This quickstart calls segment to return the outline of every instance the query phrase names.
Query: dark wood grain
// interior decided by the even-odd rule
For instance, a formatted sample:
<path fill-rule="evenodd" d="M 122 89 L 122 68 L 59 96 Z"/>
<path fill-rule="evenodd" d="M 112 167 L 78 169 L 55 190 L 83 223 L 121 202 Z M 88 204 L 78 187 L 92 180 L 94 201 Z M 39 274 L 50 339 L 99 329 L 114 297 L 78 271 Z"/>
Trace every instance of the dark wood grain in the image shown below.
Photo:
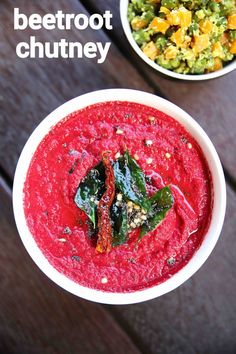
<path fill-rule="evenodd" d="M 230 354 L 236 353 L 236 339 L 235 335 L 236 327 L 236 304 L 235 300 L 236 280 L 235 272 L 236 264 L 235 256 L 236 252 L 235 234 L 236 226 L 236 196 L 228 187 L 228 203 L 226 219 L 221 237 L 211 256 L 205 264 L 190 280 L 174 291 L 160 298 L 141 304 L 112 308 L 120 322 L 128 324 L 129 332 L 137 341 L 145 353 L 154 354 L 194 354 L 198 353 L 217 354 L 225 353 Z"/>
<path fill-rule="evenodd" d="M 114 31 L 110 34 L 115 42 L 130 61 L 134 65 L 139 69 L 140 73 L 149 83 L 153 88 L 160 89 L 165 96 L 192 115 L 201 125 L 209 135 L 216 147 L 225 167 L 236 181 L 236 165 L 234 157 L 236 149 L 236 121 L 235 117 L 236 111 L 235 106 L 236 72 L 231 73 L 223 77 L 213 80 L 195 83 L 172 80 L 162 77 L 139 58 L 129 44 L 124 34 L 120 19 L 119 4 L 119 0 L 83 0 L 84 4 L 92 12 L 99 12 L 101 13 L 105 10 L 111 10 L 113 14 Z"/>
<path fill-rule="evenodd" d="M 67 59 L 27 59 L 23 60 L 18 58 L 15 53 L 15 47 L 18 42 L 29 40 L 30 31 L 13 31 L 13 9 L 15 1 L 5 1 L 0 3 L 0 83 L 0 158 L 1 164 L 9 175 L 13 176 L 16 163 L 20 152 L 29 135 L 33 129 L 44 117 L 61 104 L 70 99 L 84 93 L 99 89 L 117 87 L 125 87 L 145 90 L 151 92 L 152 88 L 139 76 L 136 70 L 121 54 L 113 44 L 106 62 L 100 65 L 91 60 Z M 50 2 L 48 0 L 36 1 L 21 0 L 16 3 L 25 14 L 37 13 L 44 14 L 48 12 L 55 12 L 60 9 L 72 13 L 87 13 L 77 0 L 62 0 Z M 59 41 L 62 37 L 70 41 L 79 41 L 83 43 L 90 41 L 108 41 L 107 36 L 102 32 L 87 30 L 82 32 L 75 30 L 69 31 L 48 31 L 44 30 L 34 33 L 39 41 Z M 7 149 L 8 155 L 4 154 Z"/>
<path fill-rule="evenodd" d="M 1 269 L 0 284 L 1 293 L 0 312 L 0 354 L 7 354 L 53 354 L 68 353 L 73 354 L 84 353 L 88 354 L 101 353 L 121 353 L 139 354 L 140 353 L 124 331 L 117 324 L 104 307 L 78 298 L 64 291 L 47 279 L 31 260 L 24 248 L 15 228 L 11 207 L 11 198 L 9 190 L 0 178 L 0 241 L 1 245 L 0 252 L 0 265 Z"/>

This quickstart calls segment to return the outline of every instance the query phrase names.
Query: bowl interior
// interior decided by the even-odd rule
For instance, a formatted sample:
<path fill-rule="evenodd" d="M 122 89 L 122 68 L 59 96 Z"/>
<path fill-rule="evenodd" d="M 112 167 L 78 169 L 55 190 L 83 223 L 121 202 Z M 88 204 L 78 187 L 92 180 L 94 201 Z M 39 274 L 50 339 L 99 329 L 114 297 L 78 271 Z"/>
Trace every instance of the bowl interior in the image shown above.
<path fill-rule="evenodd" d="M 163 74 L 171 77 L 177 79 L 192 81 L 198 81 L 207 80 L 219 77 L 224 75 L 236 69 L 236 58 L 231 62 L 221 69 L 217 71 L 211 73 L 195 75 L 181 74 L 176 73 L 170 70 L 168 70 L 159 65 L 147 57 L 140 48 L 133 38 L 130 26 L 127 15 L 129 0 L 120 0 L 120 15 L 123 28 L 126 36 L 132 47 L 141 58 L 149 65 L 156 70 Z"/>
<path fill-rule="evenodd" d="M 90 93 L 80 96 L 69 101 L 58 108 L 46 117 L 33 132 L 26 144 L 19 159 L 15 174 L 13 189 L 13 206 L 16 223 L 20 236 L 28 252 L 34 261 L 43 272 L 52 280 L 60 286 L 70 292 L 83 298 L 97 302 L 109 304 L 126 304 L 137 303 L 157 297 L 166 293 L 176 288 L 193 275 L 207 259 L 214 247 L 220 234 L 225 214 L 226 198 L 225 182 L 223 172 L 219 158 L 212 143 L 201 127 L 185 112 L 175 105 L 164 99 L 151 94 L 135 90 L 121 89 L 110 89 Z M 84 287 L 76 283 L 57 271 L 47 260 L 37 245 L 27 226 L 24 213 L 23 196 L 23 190 L 27 172 L 31 159 L 40 142 L 53 126 L 70 113 L 95 103 L 111 101 L 127 101 L 128 96 L 128 101 L 142 104 L 153 107 L 169 115 L 179 121 L 196 140 L 202 149 L 207 161 L 212 174 L 214 199 L 213 207 L 212 218 L 208 231 L 201 246 L 196 252 L 186 266 L 162 284 L 143 290 L 130 293 L 110 293 L 96 290 Z"/>

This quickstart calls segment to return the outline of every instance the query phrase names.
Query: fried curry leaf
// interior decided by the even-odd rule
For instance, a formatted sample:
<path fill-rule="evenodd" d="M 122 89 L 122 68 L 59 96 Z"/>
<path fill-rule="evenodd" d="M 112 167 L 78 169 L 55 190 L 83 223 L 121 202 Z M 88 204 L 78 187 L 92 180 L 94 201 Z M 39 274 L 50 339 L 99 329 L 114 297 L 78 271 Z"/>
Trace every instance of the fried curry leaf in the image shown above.
<path fill-rule="evenodd" d="M 145 182 L 145 177 L 141 169 L 134 159 L 130 155 L 128 151 L 126 151 L 123 156 L 117 159 L 114 164 L 114 171 L 116 182 L 116 186 L 118 190 L 120 190 L 126 199 L 126 200 L 130 200 L 137 204 L 144 209 L 148 211 L 150 208 L 150 203 L 147 197 Z"/>
<path fill-rule="evenodd" d="M 97 209 L 96 200 L 100 200 L 105 190 L 105 170 L 104 166 L 101 161 L 99 164 L 89 171 L 89 172 L 80 183 L 75 196 L 74 200 L 77 206 L 85 212 L 93 223 L 94 229 L 96 226 L 96 218 L 97 220 L 96 211 Z"/>
<path fill-rule="evenodd" d="M 117 206 L 114 202 L 111 208 L 110 215 L 111 216 L 113 233 L 112 245 L 115 246 L 121 245 L 127 241 L 128 229 L 128 220 L 126 204 L 125 202 L 122 202 L 120 206 Z"/>
<path fill-rule="evenodd" d="M 154 194 L 150 199 L 152 206 L 150 212 L 148 213 L 148 217 L 146 222 L 142 225 L 139 237 L 140 241 L 144 235 L 153 230 L 163 221 L 167 213 L 170 209 L 172 207 L 173 203 L 174 202 L 172 193 L 169 187 L 164 187 Z"/>
<path fill-rule="evenodd" d="M 141 169 L 135 160 L 130 155 L 127 150 L 123 155 L 114 162 L 113 168 L 116 186 L 116 192 L 121 192 L 123 196 L 123 200 L 118 205 L 114 201 L 110 208 L 110 218 L 112 229 L 112 246 L 117 246 L 127 242 L 129 229 L 128 222 L 127 207 L 126 202 L 129 200 L 146 210 L 147 219 L 141 227 L 139 241 L 148 233 L 156 228 L 163 220 L 173 204 L 173 198 L 172 193 L 169 187 L 164 187 L 148 199 L 146 190 L 145 177 Z M 93 230 L 96 230 L 97 224 L 97 201 L 100 201 L 105 192 L 106 188 L 105 184 L 106 178 L 104 163 L 101 161 L 98 165 L 91 169 L 81 182 L 77 190 L 74 200 L 77 206 L 87 214 L 93 226 Z"/>

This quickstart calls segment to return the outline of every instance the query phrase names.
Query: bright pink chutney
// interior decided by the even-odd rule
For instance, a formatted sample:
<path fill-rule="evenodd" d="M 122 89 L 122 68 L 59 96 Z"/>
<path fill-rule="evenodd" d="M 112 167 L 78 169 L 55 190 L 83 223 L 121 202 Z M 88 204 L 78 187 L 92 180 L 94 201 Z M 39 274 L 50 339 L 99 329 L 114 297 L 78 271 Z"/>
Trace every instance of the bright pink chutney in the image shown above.
<path fill-rule="evenodd" d="M 155 109 L 135 103 L 114 101 L 93 105 L 70 115 L 55 126 L 51 130 L 39 145 L 31 161 L 24 187 L 24 209 L 28 226 L 38 246 L 53 267 L 80 285 L 111 292 L 130 292 L 154 286 L 169 278 L 187 263 L 201 244 L 211 219 L 213 197 L 211 175 L 206 161 L 198 144 L 183 126 L 167 115 Z M 95 249 L 94 240 L 89 237 L 88 217 L 76 206 L 74 199 L 78 185 L 83 178 L 101 159 L 102 152 L 110 149 L 112 159 L 119 151 L 122 155 L 126 148 L 135 159 L 149 179 L 147 186 L 149 195 L 166 185 L 170 185 L 174 198 L 174 204 L 164 220 L 158 228 L 148 234 L 137 244 L 138 229 L 131 231 L 128 243 L 112 248 L 110 253 L 98 253 Z M 153 145 L 145 146 L 145 140 L 151 140 Z M 124 134 L 116 134 L 117 126 L 122 130 Z"/>

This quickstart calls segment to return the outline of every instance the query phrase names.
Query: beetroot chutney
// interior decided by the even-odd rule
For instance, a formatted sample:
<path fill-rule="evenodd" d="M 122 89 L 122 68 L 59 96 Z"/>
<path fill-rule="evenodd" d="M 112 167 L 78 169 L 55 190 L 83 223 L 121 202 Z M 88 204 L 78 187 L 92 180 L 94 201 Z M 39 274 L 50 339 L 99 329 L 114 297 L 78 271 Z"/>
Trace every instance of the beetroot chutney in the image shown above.
<path fill-rule="evenodd" d="M 201 244 L 206 233 L 211 219 L 213 196 L 211 175 L 206 161 L 200 148 L 195 140 L 177 121 L 156 109 L 135 103 L 115 101 L 93 105 L 70 115 L 54 126 L 39 145 L 31 161 L 24 187 L 24 209 L 28 226 L 37 244 L 51 265 L 77 283 L 84 286 L 111 292 L 128 292 L 144 289 L 158 284 L 169 278 L 187 263 Z M 101 159 L 102 151 L 110 151 L 113 161 L 126 150 L 135 158 L 147 177 L 147 188 L 149 196 L 166 185 L 170 186 L 174 199 L 174 204 L 159 227 L 149 233 L 137 244 L 138 230 L 133 230 L 129 235 L 129 241 L 125 244 L 115 247 L 108 253 L 98 253 L 95 248 L 93 239 L 89 238 L 88 216 L 75 205 L 74 198 L 79 184 L 84 177 Z"/>

